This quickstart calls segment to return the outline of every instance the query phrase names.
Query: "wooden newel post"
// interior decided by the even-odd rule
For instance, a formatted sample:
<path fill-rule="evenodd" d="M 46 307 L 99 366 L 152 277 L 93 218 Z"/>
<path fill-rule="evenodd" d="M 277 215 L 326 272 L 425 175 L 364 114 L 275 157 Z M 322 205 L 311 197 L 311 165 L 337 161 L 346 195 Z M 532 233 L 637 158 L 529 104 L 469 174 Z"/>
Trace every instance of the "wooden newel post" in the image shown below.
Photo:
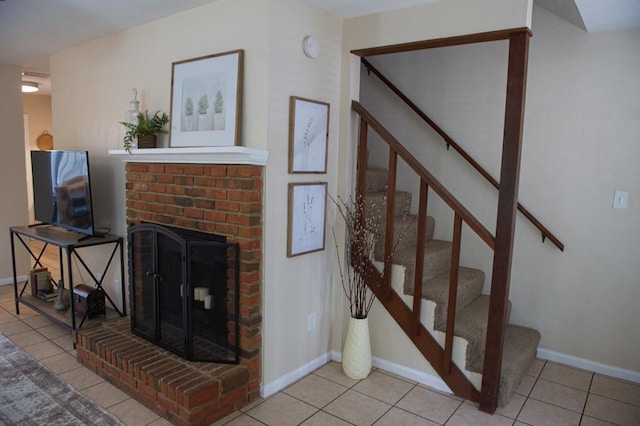
<path fill-rule="evenodd" d="M 481 411 L 493 413 L 497 407 L 507 310 L 516 215 L 524 115 L 529 40 L 531 35 L 529 29 L 510 34 L 509 43 L 509 52 L 503 147 L 502 155 L 495 244 L 489 311 L 480 406 Z"/>

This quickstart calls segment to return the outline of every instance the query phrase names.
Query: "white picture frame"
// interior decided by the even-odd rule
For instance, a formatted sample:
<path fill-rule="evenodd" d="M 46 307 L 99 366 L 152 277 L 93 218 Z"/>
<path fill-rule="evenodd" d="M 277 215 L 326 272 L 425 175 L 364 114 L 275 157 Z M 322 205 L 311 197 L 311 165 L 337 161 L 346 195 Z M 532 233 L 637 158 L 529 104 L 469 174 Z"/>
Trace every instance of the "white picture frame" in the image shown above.
<path fill-rule="evenodd" d="M 244 50 L 235 50 L 176 62 L 172 62 L 171 119 L 169 147 L 191 147 L 232 146 L 240 144 L 240 139 L 242 112 L 242 81 L 244 61 Z"/>
<path fill-rule="evenodd" d="M 313 182 L 311 183 L 289 183 L 288 198 L 288 222 L 287 245 L 287 256 L 292 257 L 308 253 L 324 250 L 325 245 L 327 182 Z"/>
<path fill-rule="evenodd" d="M 330 104 L 325 102 L 291 96 L 290 101 L 289 151 L 289 173 L 327 173 L 327 159 Z"/>

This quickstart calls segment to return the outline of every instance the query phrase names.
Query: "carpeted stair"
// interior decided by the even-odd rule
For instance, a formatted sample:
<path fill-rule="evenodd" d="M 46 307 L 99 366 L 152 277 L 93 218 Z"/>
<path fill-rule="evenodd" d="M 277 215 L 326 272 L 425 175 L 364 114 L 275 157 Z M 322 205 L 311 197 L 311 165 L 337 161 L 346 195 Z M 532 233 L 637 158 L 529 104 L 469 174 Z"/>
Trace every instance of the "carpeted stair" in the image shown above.
<path fill-rule="evenodd" d="M 485 278 L 484 273 L 477 269 L 461 266 L 458 272 L 455 335 L 467 341 L 465 364 L 458 367 L 472 373 L 482 374 L 485 349 L 489 300 L 489 296 L 481 294 Z M 451 253 L 451 241 L 433 240 L 434 220 L 428 217 L 427 224 L 422 291 L 423 298 L 435 304 L 434 323 L 424 325 L 437 331 L 444 332 L 446 327 Z M 506 328 L 498 405 L 503 407 L 507 404 L 535 358 L 537 348 L 540 338 L 539 332 L 530 328 L 509 324 Z M 405 267 L 404 284 L 400 290 L 407 297 L 413 294 L 417 233 L 415 216 L 408 214 L 411 203 L 411 194 L 406 192 L 396 192 L 394 236 L 402 235 L 393 254 L 392 263 Z M 384 219 L 386 211 L 387 169 L 369 168 L 367 172 L 366 193 L 367 206 L 382 210 Z M 383 248 L 381 243 L 376 246 L 377 261 L 383 258 Z"/>

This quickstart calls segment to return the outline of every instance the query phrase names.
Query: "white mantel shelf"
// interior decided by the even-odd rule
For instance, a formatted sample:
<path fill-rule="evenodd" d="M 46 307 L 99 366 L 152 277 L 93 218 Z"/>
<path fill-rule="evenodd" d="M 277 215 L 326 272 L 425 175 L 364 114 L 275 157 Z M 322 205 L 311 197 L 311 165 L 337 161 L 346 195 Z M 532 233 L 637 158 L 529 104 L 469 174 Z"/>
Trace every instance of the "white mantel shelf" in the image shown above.
<path fill-rule="evenodd" d="M 172 163 L 211 164 L 240 164 L 265 166 L 268 156 L 268 151 L 239 146 L 231 146 L 229 147 L 205 147 L 171 148 L 132 149 L 130 154 L 124 150 L 109 150 L 109 155 L 116 156 L 120 158 L 122 162 L 155 163 Z"/>

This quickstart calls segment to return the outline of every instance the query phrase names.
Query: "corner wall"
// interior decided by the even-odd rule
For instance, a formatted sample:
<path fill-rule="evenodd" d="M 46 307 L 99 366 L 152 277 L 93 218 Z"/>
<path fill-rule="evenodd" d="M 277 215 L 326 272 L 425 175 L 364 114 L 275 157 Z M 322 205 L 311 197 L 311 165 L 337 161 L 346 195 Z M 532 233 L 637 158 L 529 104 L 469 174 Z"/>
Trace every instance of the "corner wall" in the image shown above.
<path fill-rule="evenodd" d="M 0 197 L 3 207 L 0 216 L 0 230 L 4 236 L 0 240 L 0 284 L 13 284 L 13 273 L 11 259 L 11 247 L 8 235 L 10 226 L 27 224 L 28 220 L 25 156 L 25 150 L 21 85 L 21 70 L 20 66 L 0 65 L 0 142 L 2 146 L 2 154 L 0 158 Z M 26 275 L 28 271 L 28 257 L 20 247 L 16 245 L 17 267 L 17 275 Z"/>

